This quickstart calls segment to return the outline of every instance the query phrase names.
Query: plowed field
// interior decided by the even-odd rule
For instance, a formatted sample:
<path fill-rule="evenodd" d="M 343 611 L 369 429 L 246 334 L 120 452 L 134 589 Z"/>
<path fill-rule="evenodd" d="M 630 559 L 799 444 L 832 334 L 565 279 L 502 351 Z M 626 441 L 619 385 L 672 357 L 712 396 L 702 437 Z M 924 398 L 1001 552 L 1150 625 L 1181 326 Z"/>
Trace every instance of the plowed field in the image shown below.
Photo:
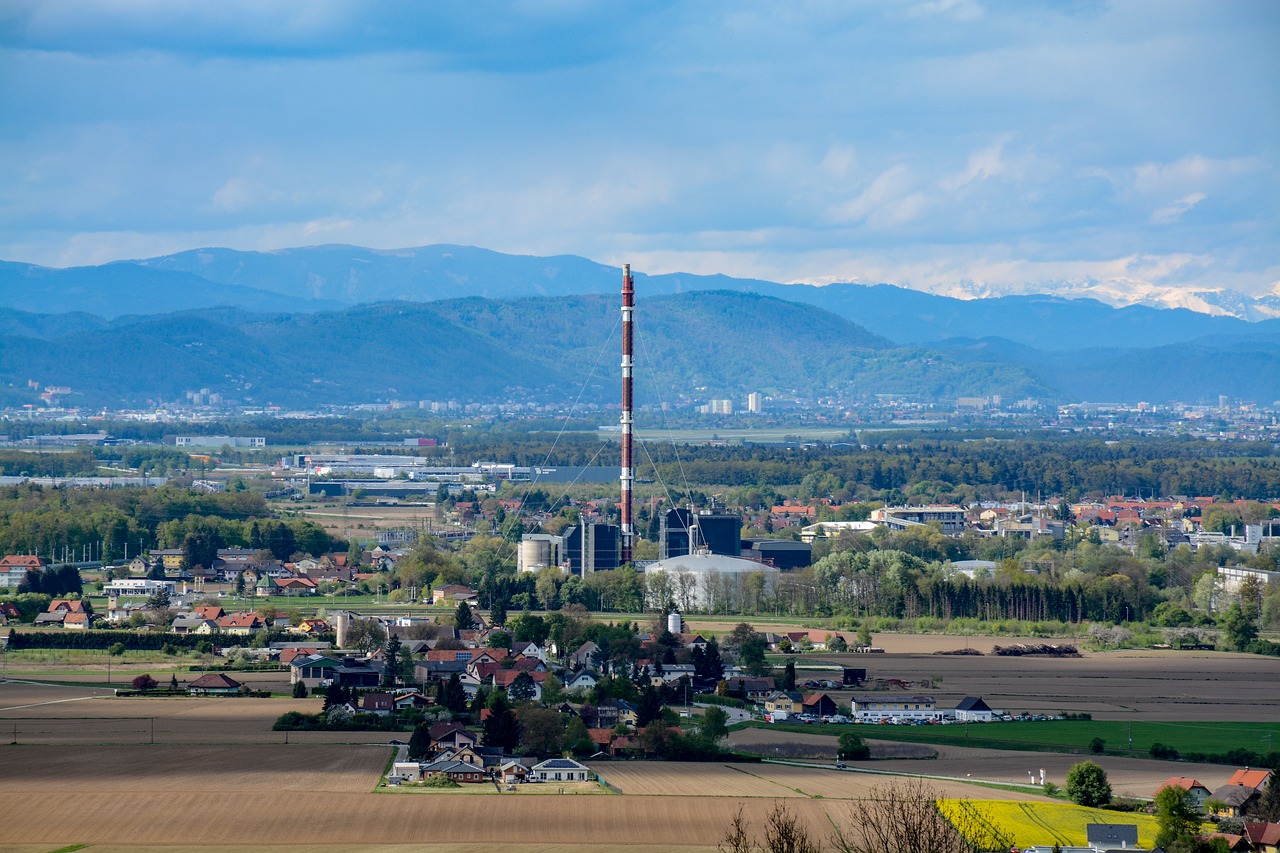
<path fill-rule="evenodd" d="M 626 794 L 741 798 L 764 797 L 851 799 L 865 797 L 871 789 L 885 785 L 891 778 L 879 775 L 770 764 L 714 764 L 661 762 L 618 762 L 592 764 L 592 769 Z M 1037 796 L 980 788 L 961 782 L 931 781 L 930 785 L 939 791 L 942 796 L 958 798 L 980 796 L 985 799 L 1043 799 Z M 916 762 L 915 772 L 926 772 L 931 762 Z"/>

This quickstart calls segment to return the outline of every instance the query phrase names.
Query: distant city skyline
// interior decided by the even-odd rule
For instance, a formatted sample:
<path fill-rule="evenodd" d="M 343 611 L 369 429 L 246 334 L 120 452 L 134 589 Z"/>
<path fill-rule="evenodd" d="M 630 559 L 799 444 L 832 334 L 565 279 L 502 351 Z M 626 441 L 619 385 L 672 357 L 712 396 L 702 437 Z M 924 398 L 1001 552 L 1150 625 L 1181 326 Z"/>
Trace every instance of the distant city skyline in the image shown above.
<path fill-rule="evenodd" d="M 926 0 L 898 3 L 591 3 L 568 0 L 453 5 L 407 3 L 109 2 L 10 0 L 0 16 L 0 258 L 56 266 L 92 264 L 210 246 L 263 250 L 330 242 L 389 248 L 452 242 L 532 255 L 574 254 L 643 271 L 717 273 L 779 281 L 891 283 L 948 294 L 1044 290 L 1067 283 L 1135 294 L 1158 288 L 1228 288 L 1256 296 L 1280 289 L 1280 4 L 1260 0 L 1160 2 Z"/>

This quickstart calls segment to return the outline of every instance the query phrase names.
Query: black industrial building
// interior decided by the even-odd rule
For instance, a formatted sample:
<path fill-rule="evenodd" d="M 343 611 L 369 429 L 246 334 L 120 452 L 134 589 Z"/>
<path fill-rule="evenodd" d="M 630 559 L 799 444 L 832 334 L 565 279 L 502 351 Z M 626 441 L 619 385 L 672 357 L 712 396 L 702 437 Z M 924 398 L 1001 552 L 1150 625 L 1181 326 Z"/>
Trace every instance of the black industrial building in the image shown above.
<path fill-rule="evenodd" d="M 802 568 L 812 563 L 812 545 L 807 543 L 783 539 L 748 539 L 741 542 L 741 556 L 770 565 L 784 571 Z"/>
<path fill-rule="evenodd" d="M 696 514 L 686 509 L 677 508 L 667 511 L 662 518 L 660 544 L 660 559 L 683 556 L 705 547 L 712 553 L 736 558 L 741 556 L 741 518 L 735 515 L 700 512 Z M 691 533 L 696 531 L 696 541 L 691 548 Z"/>
<path fill-rule="evenodd" d="M 562 534 L 560 560 L 568 562 L 571 573 L 581 575 L 595 571 L 605 571 L 619 568 L 620 529 L 614 524 L 584 522 L 566 528 Z M 584 562 L 584 545 L 587 559 Z"/>

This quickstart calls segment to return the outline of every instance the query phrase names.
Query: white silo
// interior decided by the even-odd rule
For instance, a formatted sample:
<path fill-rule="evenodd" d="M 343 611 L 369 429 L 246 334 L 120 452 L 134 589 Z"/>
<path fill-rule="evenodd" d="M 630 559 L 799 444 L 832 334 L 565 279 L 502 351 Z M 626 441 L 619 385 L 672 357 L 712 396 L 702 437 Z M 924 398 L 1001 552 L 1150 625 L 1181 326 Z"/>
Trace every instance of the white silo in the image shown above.
<path fill-rule="evenodd" d="M 682 631 L 682 617 L 678 611 L 671 611 L 667 617 L 667 630 L 673 634 L 680 634 Z"/>

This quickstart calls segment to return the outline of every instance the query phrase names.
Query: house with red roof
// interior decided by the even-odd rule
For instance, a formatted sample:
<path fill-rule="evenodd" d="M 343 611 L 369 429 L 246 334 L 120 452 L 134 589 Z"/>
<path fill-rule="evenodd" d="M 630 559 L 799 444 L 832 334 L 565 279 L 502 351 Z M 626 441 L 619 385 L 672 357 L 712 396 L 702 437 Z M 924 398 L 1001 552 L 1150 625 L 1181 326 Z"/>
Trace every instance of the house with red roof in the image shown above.
<path fill-rule="evenodd" d="M 15 590 L 26 580 L 27 571 L 40 571 L 46 564 L 44 560 L 36 556 L 22 555 L 6 555 L 0 559 L 0 586 Z"/>
<path fill-rule="evenodd" d="M 1242 785 L 1257 789 L 1263 788 L 1274 772 L 1269 769 L 1260 769 L 1242 768 L 1236 770 L 1228 780 L 1227 785 Z"/>
<path fill-rule="evenodd" d="M 1259 822 L 1245 821 L 1244 826 L 1244 834 L 1255 853 L 1280 853 L 1280 822 Z"/>
<path fill-rule="evenodd" d="M 1205 802 L 1209 799 L 1212 791 L 1193 777 L 1171 777 L 1160 784 L 1156 790 L 1156 794 L 1168 787 L 1178 787 L 1188 792 L 1198 809 L 1203 810 Z"/>
<path fill-rule="evenodd" d="M 238 612 L 225 615 L 217 621 L 217 627 L 220 632 L 238 636 L 248 636 L 263 628 L 265 624 L 259 615 L 255 612 Z"/>

